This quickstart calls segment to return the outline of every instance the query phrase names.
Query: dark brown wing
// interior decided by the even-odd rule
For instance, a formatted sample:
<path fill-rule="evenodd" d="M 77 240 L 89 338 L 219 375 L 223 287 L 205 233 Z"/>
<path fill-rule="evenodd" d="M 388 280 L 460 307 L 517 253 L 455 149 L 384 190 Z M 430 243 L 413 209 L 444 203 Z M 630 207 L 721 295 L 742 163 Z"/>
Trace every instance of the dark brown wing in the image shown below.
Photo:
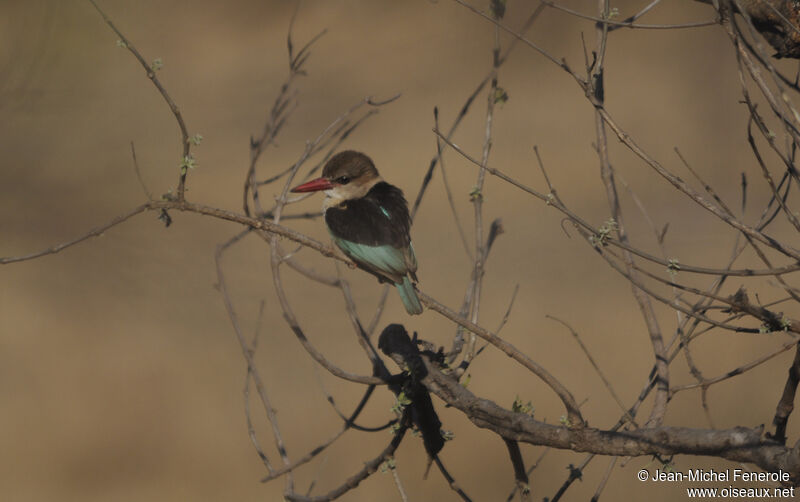
<path fill-rule="evenodd" d="M 401 190 L 385 182 L 378 182 L 363 198 L 347 201 L 336 207 L 328 208 L 325 214 L 326 223 L 334 237 L 356 243 L 371 246 L 389 245 L 399 249 L 406 249 L 410 244 L 410 231 L 411 221 L 406 201 Z"/>

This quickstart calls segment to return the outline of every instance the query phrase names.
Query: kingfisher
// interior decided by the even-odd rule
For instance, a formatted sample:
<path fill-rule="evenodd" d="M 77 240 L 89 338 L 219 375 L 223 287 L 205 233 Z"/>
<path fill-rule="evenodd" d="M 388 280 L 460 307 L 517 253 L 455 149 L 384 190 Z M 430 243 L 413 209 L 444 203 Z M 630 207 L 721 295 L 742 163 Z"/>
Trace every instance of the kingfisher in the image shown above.
<path fill-rule="evenodd" d="M 334 155 L 323 168 L 322 176 L 292 188 L 292 192 L 309 192 L 324 191 L 323 211 L 326 224 L 333 241 L 360 268 L 377 277 L 380 282 L 389 282 L 396 286 L 406 311 L 413 315 L 420 314 L 423 310 L 415 289 L 417 263 L 410 237 L 411 220 L 407 203 L 401 190 L 383 180 L 369 157 L 363 153 L 347 150 Z"/>

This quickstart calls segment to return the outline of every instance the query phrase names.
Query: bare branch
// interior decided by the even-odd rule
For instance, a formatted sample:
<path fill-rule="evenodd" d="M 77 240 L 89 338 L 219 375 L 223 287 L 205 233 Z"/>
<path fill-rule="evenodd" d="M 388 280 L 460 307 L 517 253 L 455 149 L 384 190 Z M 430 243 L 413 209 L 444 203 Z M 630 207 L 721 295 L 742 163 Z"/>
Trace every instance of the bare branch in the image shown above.
<path fill-rule="evenodd" d="M 170 109 L 175 118 L 181 133 L 182 150 L 182 162 L 178 187 L 177 192 L 177 201 L 184 201 L 186 176 L 188 172 L 188 167 L 185 163 L 191 158 L 191 143 L 188 131 L 180 110 L 168 93 L 156 75 L 157 67 L 147 62 L 144 58 L 126 37 L 120 31 L 100 8 L 94 0 L 88 0 L 94 7 L 106 23 L 120 39 L 121 45 L 129 51 L 139 62 L 145 71 L 147 76 L 155 86 Z"/>
<path fill-rule="evenodd" d="M 752 463 L 769 472 L 785 471 L 792 476 L 800 475 L 800 454 L 795 450 L 768 440 L 762 440 L 763 426 L 751 429 L 741 427 L 725 430 L 710 430 L 663 426 L 632 431 L 605 431 L 588 427 L 572 428 L 547 424 L 539 421 L 528 415 L 505 410 L 489 400 L 478 398 L 453 378 L 442 373 L 433 363 L 423 356 L 427 373 L 422 382 L 427 388 L 452 406 L 462 411 L 477 426 L 490 430 L 505 438 L 510 438 L 527 443 L 575 451 L 617 456 L 661 455 L 666 456 L 677 454 L 702 455 L 710 454 L 734 461 Z"/>
<path fill-rule="evenodd" d="M 595 17 L 572 10 L 551 0 L 541 0 L 543 4 L 571 15 L 575 17 L 591 21 L 604 26 L 619 28 L 642 29 L 670 30 L 692 28 L 706 27 L 720 24 L 716 19 L 707 21 L 671 24 L 638 24 L 631 21 L 623 21 L 619 22 L 604 18 Z"/>
<path fill-rule="evenodd" d="M 545 369 L 513 346 L 496 335 L 465 319 L 427 295 L 419 291 L 419 298 L 424 305 L 463 327 L 469 331 L 489 342 L 536 375 L 545 383 L 559 396 L 567 411 L 567 415 L 573 427 L 579 428 L 583 426 L 584 422 L 577 403 L 571 393 Z"/>
<path fill-rule="evenodd" d="M 561 324 L 569 330 L 577 342 L 596 372 L 603 382 L 607 389 L 619 406 L 628 422 L 638 428 L 639 427 L 634 419 L 627 410 L 611 384 L 600 369 L 596 362 L 582 341 L 579 334 L 568 324 L 564 321 L 556 317 L 549 315 L 545 316 Z"/>
<path fill-rule="evenodd" d="M 301 495 L 288 490 L 284 493 L 284 497 L 288 500 L 294 502 L 327 502 L 335 499 L 355 488 L 365 479 L 374 473 L 383 462 L 392 457 L 403 438 L 406 431 L 406 427 L 401 427 L 394 435 L 392 440 L 389 444 L 379 455 L 365 463 L 364 467 L 355 474 L 348 478 L 343 484 L 324 495 L 314 497 Z"/>

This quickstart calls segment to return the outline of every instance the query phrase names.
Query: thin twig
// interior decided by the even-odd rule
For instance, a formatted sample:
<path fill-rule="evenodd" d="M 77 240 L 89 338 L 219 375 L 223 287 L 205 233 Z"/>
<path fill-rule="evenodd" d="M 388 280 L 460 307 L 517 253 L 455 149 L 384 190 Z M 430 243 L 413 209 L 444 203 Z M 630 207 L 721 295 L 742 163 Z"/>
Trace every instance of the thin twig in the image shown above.
<path fill-rule="evenodd" d="M 590 502 L 597 502 L 609 479 L 619 457 L 614 456 L 611 459 L 601 481 L 596 489 L 595 493 L 592 497 Z"/>
<path fill-rule="evenodd" d="M 706 27 L 718 25 L 719 21 L 715 19 L 707 21 L 669 24 L 638 24 L 631 21 L 613 21 L 607 18 L 603 18 L 587 15 L 563 6 L 551 0 L 541 0 L 543 4 L 566 13 L 575 17 L 591 21 L 605 26 L 619 28 L 644 29 L 669 30 Z"/>
<path fill-rule="evenodd" d="M 180 177 L 177 192 L 177 201 L 184 201 L 186 176 L 188 172 L 188 167 L 185 163 L 191 159 L 191 143 L 186 125 L 178 107 L 156 75 L 157 68 L 146 61 L 139 52 L 114 24 L 94 0 L 88 0 L 94 7 L 106 23 L 120 39 L 122 45 L 137 59 L 144 69 L 147 76 L 155 86 L 170 109 L 175 118 L 181 133 L 182 151 L 182 163 L 180 171 Z"/>
<path fill-rule="evenodd" d="M 598 230 L 582 218 L 571 211 L 559 201 L 554 192 L 544 194 L 531 188 L 496 168 L 485 166 L 486 171 L 546 203 L 549 207 L 553 207 L 564 214 L 574 223 L 592 234 L 597 234 Z M 681 271 L 713 275 L 742 276 L 750 277 L 768 275 L 780 275 L 800 270 L 800 262 L 792 262 L 791 264 L 770 269 L 719 269 L 681 264 Z M 669 267 L 670 263 L 658 257 L 621 242 L 609 236 L 604 242 L 625 250 L 654 263 Z M 444 140 L 443 141 L 469 161 L 480 166 L 480 162 L 466 152 L 459 146 L 445 138 L 439 130 L 432 131 Z M 742 232 L 760 236 L 757 240 L 766 241 L 786 249 L 783 245 L 777 242 L 774 238 L 767 236 L 760 231 L 760 227 L 746 227 Z M 792 255 L 795 251 L 788 251 L 784 254 Z"/>
<path fill-rule="evenodd" d="M 467 115 L 474 101 L 489 82 L 496 69 L 493 64 L 492 68 L 479 83 L 474 90 L 465 101 L 456 117 L 451 125 L 446 137 L 451 139 L 461 122 Z M 411 210 L 412 218 L 417 213 L 423 197 L 426 191 L 440 156 L 437 154 L 431 161 Z M 544 10 L 545 6 L 540 3 L 525 22 L 520 32 L 526 33 Z M 519 38 L 515 38 L 509 43 L 507 48 L 499 60 L 498 67 L 503 65 L 520 40 Z"/>
<path fill-rule="evenodd" d="M 581 339 L 579 334 L 568 324 L 564 321 L 556 317 L 549 315 L 545 316 L 561 324 L 569 330 L 577 342 L 592 366 L 605 385 L 607 389 L 622 411 L 626 419 L 633 425 L 638 428 L 635 420 L 629 413 L 622 401 L 617 394 L 613 386 L 605 376 Z"/>
<path fill-rule="evenodd" d="M 226 249 L 237 241 L 235 238 L 218 246 L 215 255 L 218 289 L 222 296 L 224 304 L 244 357 L 247 364 L 248 374 L 253 380 L 272 428 L 274 438 L 279 455 L 286 467 L 292 465 L 277 421 L 277 416 L 268 395 L 262 379 L 253 359 L 253 352 L 245 339 L 239 324 L 238 317 L 233 306 L 227 287 L 222 267 L 222 256 Z M 287 480 L 287 490 L 293 489 L 294 479 L 290 471 Z"/>
<path fill-rule="evenodd" d="M 448 482 L 448 486 L 459 495 L 464 502 L 471 502 L 471 498 L 462 490 L 453 477 L 446 468 L 441 460 L 438 455 L 433 459 L 443 476 L 446 480 Z"/>
<path fill-rule="evenodd" d="M 406 432 L 406 427 L 401 427 L 394 435 L 389 445 L 376 457 L 364 463 L 364 467 L 346 480 L 341 485 L 324 495 L 314 497 L 301 495 L 290 491 L 284 492 L 284 497 L 288 500 L 294 502 L 327 502 L 335 499 L 355 488 L 365 479 L 374 473 L 382 463 L 393 456 L 397 448 L 400 444 Z"/>
<path fill-rule="evenodd" d="M 144 181 L 138 164 L 134 143 L 132 140 L 130 144 L 131 148 L 132 159 L 133 163 L 135 172 L 138 180 L 148 200 L 154 200 L 152 193 L 148 189 Z"/>
<path fill-rule="evenodd" d="M 700 382 L 678 386 L 673 386 L 670 390 L 672 396 L 679 392 L 704 387 L 709 387 L 714 384 L 724 381 L 753 369 L 798 345 L 796 341 L 792 341 L 785 344 L 772 352 L 729 371 L 717 377 L 707 378 Z"/>
<path fill-rule="evenodd" d="M 494 34 L 493 61 L 491 79 L 491 83 L 487 97 L 487 108 L 484 129 L 484 138 L 482 152 L 481 164 L 478 170 L 476 183 L 470 195 L 474 210 L 474 256 L 469 309 L 470 318 L 472 323 L 477 323 L 479 319 L 480 307 L 485 263 L 488 250 L 484 242 L 483 225 L 483 214 L 484 184 L 486 176 L 485 166 L 487 165 L 492 144 L 492 132 L 495 104 L 497 100 L 498 84 L 498 72 L 500 64 L 500 35 L 499 28 L 495 27 Z M 467 350 L 464 357 L 463 364 L 467 367 L 475 356 L 476 346 L 476 334 L 470 334 Z"/>
<path fill-rule="evenodd" d="M 395 465 L 392 465 L 389 469 L 391 472 L 394 482 L 402 501 L 404 502 L 408 502 L 408 497 L 404 489 Z M 394 457 L 389 457 L 387 460 L 390 462 L 394 462 Z"/>
<path fill-rule="evenodd" d="M 469 245 L 456 208 L 451 188 L 448 181 L 442 153 L 442 144 L 441 139 L 437 136 L 436 140 L 437 148 L 437 157 L 439 166 L 442 173 L 442 178 L 445 191 L 451 211 L 453 215 L 454 221 L 466 253 L 470 260 L 474 260 L 472 252 Z M 439 129 L 438 108 L 434 107 L 434 121 L 436 129 Z M 419 205 L 414 208 L 417 209 Z"/>
<path fill-rule="evenodd" d="M 441 304 L 420 290 L 418 295 L 422 303 L 430 309 L 457 323 L 469 331 L 489 342 L 536 375 L 552 389 L 561 400 L 566 409 L 568 417 L 572 425 L 579 428 L 583 426 L 584 422 L 577 403 L 571 393 L 554 377 L 550 373 L 529 357 L 495 334 L 465 319 L 452 310 Z"/>
<path fill-rule="evenodd" d="M 616 185 L 614 169 L 610 162 L 605 124 L 599 111 L 605 104 L 605 71 L 604 64 L 608 35 L 608 25 L 604 23 L 596 23 L 596 44 L 595 59 L 587 69 L 591 94 L 596 102 L 595 125 L 597 141 L 597 151 L 600 164 L 600 173 L 605 187 L 609 206 L 619 241 L 625 244 L 629 243 L 624 219 Z M 657 390 L 648 424 L 652 426 L 660 425 L 666 412 L 669 389 L 669 368 L 665 361 L 666 355 L 662 333 L 649 296 L 636 286 L 633 254 L 623 250 L 622 257 L 628 273 L 634 280 L 631 282 L 633 295 L 637 303 L 648 332 L 652 347 L 659 377 Z M 598 9 L 603 19 L 608 18 L 610 11 L 608 0 L 598 0 Z"/>

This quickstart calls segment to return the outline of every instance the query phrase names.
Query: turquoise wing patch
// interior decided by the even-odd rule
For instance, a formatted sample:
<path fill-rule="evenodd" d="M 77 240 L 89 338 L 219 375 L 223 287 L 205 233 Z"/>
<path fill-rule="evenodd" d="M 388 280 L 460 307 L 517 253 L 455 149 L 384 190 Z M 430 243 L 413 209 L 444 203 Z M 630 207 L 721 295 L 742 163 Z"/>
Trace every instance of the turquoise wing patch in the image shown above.
<path fill-rule="evenodd" d="M 413 244 L 409 242 L 409 245 L 407 253 L 408 263 L 407 268 L 413 272 L 417 270 L 418 265 L 413 246 Z"/>
<path fill-rule="evenodd" d="M 407 268 L 405 258 L 405 254 L 402 249 L 395 248 L 389 245 L 377 246 L 371 246 L 355 243 L 341 239 L 334 238 L 334 241 L 341 250 L 356 261 L 363 263 L 375 269 L 390 275 L 404 276 L 407 272 Z"/>

